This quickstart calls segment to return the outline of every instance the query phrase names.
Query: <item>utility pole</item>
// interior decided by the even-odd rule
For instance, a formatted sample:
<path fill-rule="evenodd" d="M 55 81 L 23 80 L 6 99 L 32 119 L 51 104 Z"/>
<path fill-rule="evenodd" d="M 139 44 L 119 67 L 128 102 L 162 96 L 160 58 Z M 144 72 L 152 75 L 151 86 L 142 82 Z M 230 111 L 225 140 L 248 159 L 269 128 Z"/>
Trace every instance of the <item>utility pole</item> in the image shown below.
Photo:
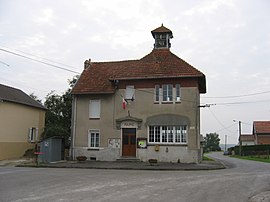
<path fill-rule="evenodd" d="M 241 121 L 237 122 L 239 123 L 239 155 L 242 156 L 242 147 L 241 134 Z"/>
<path fill-rule="evenodd" d="M 225 135 L 225 152 L 227 149 L 227 135 Z"/>
<path fill-rule="evenodd" d="M 241 134 L 241 121 L 239 121 L 233 120 L 233 122 L 238 122 L 239 126 L 238 124 L 239 130 L 239 155 L 242 156 L 242 147 Z"/>

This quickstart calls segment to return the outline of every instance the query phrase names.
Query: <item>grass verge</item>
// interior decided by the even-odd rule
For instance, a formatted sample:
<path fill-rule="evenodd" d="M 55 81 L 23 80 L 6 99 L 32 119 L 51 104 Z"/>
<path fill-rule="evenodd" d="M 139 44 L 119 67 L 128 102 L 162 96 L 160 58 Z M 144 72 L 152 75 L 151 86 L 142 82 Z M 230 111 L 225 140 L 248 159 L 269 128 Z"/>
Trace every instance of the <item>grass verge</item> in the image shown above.
<path fill-rule="evenodd" d="M 203 161 L 215 161 L 212 159 L 207 156 L 203 155 Z"/>
<path fill-rule="evenodd" d="M 243 156 L 233 155 L 235 156 L 230 156 L 232 157 L 241 159 L 246 160 L 258 161 L 261 162 L 270 163 L 270 158 L 266 158 L 265 156 L 261 157 L 249 156 Z"/>

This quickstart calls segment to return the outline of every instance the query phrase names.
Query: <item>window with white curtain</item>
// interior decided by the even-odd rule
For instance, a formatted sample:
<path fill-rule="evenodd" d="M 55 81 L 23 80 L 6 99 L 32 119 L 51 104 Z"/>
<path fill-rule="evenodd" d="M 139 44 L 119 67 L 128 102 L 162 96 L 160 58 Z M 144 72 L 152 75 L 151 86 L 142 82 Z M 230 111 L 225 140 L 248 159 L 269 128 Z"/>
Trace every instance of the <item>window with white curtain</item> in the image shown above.
<path fill-rule="evenodd" d="M 89 105 L 89 118 L 92 119 L 99 119 L 100 117 L 101 105 L 101 101 L 99 100 L 90 100 Z"/>

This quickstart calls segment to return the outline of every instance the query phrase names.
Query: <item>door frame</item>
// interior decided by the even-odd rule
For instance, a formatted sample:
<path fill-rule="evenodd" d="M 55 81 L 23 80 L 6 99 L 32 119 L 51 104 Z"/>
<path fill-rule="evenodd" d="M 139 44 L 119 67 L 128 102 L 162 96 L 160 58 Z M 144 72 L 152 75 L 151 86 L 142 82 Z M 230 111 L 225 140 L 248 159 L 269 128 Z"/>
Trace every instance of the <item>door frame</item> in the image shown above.
<path fill-rule="evenodd" d="M 135 156 L 134 157 L 137 157 L 137 128 L 133 127 L 135 128 L 125 127 L 127 128 L 121 128 L 121 156 L 124 157 L 126 156 L 123 156 L 123 147 L 124 149 L 123 144 L 123 134 L 124 136 L 123 130 L 128 129 L 134 129 L 135 131 L 135 135 L 134 133 L 135 137 Z M 132 157 L 134 156 L 130 156 Z"/>

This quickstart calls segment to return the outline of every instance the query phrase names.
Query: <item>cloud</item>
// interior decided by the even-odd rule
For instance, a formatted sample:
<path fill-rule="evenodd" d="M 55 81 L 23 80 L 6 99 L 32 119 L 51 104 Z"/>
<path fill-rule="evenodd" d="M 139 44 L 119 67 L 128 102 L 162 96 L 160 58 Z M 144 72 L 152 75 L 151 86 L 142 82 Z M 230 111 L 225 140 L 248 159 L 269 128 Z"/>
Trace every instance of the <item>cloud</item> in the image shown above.
<path fill-rule="evenodd" d="M 33 19 L 33 21 L 38 23 L 41 24 L 47 24 L 54 25 L 53 21 L 54 19 L 54 12 L 52 8 L 44 8 L 46 9 L 42 9 L 40 13 L 39 12 L 38 16 Z"/>
<path fill-rule="evenodd" d="M 221 7 L 227 7 L 231 9 L 235 7 L 232 0 L 211 0 L 209 1 L 200 1 L 197 6 L 193 7 L 190 9 L 184 12 L 183 14 L 188 16 L 197 15 L 213 14 Z"/>

